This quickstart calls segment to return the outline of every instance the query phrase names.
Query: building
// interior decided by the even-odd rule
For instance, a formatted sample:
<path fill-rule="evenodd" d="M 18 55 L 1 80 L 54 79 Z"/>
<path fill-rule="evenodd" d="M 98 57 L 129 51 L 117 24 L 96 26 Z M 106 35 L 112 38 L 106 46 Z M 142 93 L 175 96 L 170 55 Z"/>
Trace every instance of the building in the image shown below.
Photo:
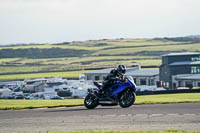
<path fill-rule="evenodd" d="M 104 80 L 106 76 L 110 73 L 112 69 L 115 69 L 113 68 L 108 68 L 110 69 L 105 69 L 97 70 L 89 72 L 86 72 L 85 75 L 86 80 Z M 137 67 L 131 67 L 127 68 L 126 74 L 128 74 L 136 70 L 139 70 L 140 68 L 140 66 L 135 66 Z"/>
<path fill-rule="evenodd" d="M 145 69 L 143 70 L 139 67 L 133 67 L 131 68 L 127 68 L 127 71 L 125 75 L 128 76 L 132 76 L 134 80 L 134 81 L 138 87 L 140 86 L 144 87 L 145 85 L 147 89 L 150 86 L 154 88 L 158 88 L 157 87 L 160 82 L 159 81 L 159 69 Z M 105 69 L 89 72 L 85 73 L 86 80 L 104 80 L 107 75 L 109 74 L 112 69 L 112 68 L 110 69 Z"/>
<path fill-rule="evenodd" d="M 134 81 L 135 82 L 137 86 L 145 85 L 150 86 L 156 86 L 154 85 L 158 86 L 159 84 L 159 70 L 157 69 L 145 69 L 143 70 L 136 70 L 131 73 L 128 73 L 128 75 L 133 77 Z"/>
<path fill-rule="evenodd" d="M 193 81 L 195 80 L 196 81 L 200 80 L 199 73 L 200 75 L 200 53 L 194 52 L 186 52 L 182 53 L 174 53 L 163 55 L 162 56 L 162 63 L 159 70 L 160 72 L 160 80 L 163 84 L 164 87 L 168 89 L 175 89 L 180 86 L 185 87 L 183 86 L 187 87 L 191 88 L 191 84 L 193 88 L 193 85 L 198 86 L 198 83 L 194 83 Z M 186 78 L 187 76 L 189 78 Z M 183 78 L 184 76 L 185 78 Z M 196 75 L 197 74 L 199 75 Z"/>
<path fill-rule="evenodd" d="M 176 89 L 177 88 L 183 88 L 188 87 L 186 88 L 192 89 L 194 87 L 200 87 L 200 74 L 182 74 L 178 75 L 172 76 L 172 81 Z"/>

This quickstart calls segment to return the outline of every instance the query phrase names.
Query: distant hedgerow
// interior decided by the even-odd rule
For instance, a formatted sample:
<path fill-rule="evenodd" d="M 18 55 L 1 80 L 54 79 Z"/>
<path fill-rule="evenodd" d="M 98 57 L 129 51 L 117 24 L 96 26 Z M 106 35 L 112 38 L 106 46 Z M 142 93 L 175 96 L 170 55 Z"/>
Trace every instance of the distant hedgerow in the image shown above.
<path fill-rule="evenodd" d="M 67 49 L 57 48 L 40 49 L 38 48 L 31 48 L 27 49 L 4 49 L 0 50 L 0 58 L 52 58 L 69 57 L 80 57 L 91 52 L 92 51 L 84 50 Z"/>

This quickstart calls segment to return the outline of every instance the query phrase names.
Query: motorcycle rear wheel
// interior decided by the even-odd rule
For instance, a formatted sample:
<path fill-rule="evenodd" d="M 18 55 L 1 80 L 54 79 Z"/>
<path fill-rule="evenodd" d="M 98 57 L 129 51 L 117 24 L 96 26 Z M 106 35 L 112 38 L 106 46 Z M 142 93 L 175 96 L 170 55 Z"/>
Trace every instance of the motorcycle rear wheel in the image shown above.
<path fill-rule="evenodd" d="M 98 101 L 99 101 L 97 97 L 95 97 L 97 96 L 93 94 L 89 94 L 85 97 L 84 102 L 84 104 L 87 109 L 93 109 L 97 107 L 98 105 Z"/>
<path fill-rule="evenodd" d="M 136 96 L 135 92 L 128 90 L 124 92 L 123 92 L 121 96 L 120 95 L 119 104 L 122 108 L 127 108 L 134 104 L 135 100 L 136 100 Z"/>

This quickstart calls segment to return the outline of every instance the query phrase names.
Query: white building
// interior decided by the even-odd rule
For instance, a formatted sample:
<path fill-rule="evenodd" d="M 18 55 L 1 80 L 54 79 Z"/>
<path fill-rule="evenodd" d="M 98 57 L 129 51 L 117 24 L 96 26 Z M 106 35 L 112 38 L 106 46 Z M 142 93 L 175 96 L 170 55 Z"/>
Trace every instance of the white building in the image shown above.
<path fill-rule="evenodd" d="M 87 80 L 104 80 L 106 76 L 110 73 L 112 69 L 115 69 L 113 68 L 108 68 L 110 69 L 94 70 L 96 71 L 87 72 L 85 73 L 86 79 Z M 140 66 L 135 66 L 137 67 L 133 67 L 127 68 L 126 73 L 126 74 L 129 73 L 133 72 L 133 71 L 141 69 L 140 68 Z"/>
<path fill-rule="evenodd" d="M 127 75 L 132 76 L 134 80 L 134 81 L 138 87 L 139 86 L 142 85 L 153 86 L 157 85 L 159 82 L 159 70 L 157 69 L 139 69 L 141 70 L 137 70 L 130 73 L 127 73 Z"/>
<path fill-rule="evenodd" d="M 157 85 L 159 81 L 159 70 L 157 69 L 140 69 L 140 67 L 133 67 L 131 68 L 127 68 L 127 72 L 124 74 L 127 76 L 132 76 L 136 85 L 149 85 L 147 86 Z M 109 74 L 112 69 L 111 67 L 110 69 L 106 69 L 98 70 L 90 72 L 85 73 L 87 81 L 88 80 L 104 80 L 107 75 Z"/>
<path fill-rule="evenodd" d="M 177 88 L 188 88 L 192 89 L 194 87 L 200 87 L 200 74 L 178 74 L 180 75 L 176 75 L 172 76 L 172 81 L 173 85 Z"/>

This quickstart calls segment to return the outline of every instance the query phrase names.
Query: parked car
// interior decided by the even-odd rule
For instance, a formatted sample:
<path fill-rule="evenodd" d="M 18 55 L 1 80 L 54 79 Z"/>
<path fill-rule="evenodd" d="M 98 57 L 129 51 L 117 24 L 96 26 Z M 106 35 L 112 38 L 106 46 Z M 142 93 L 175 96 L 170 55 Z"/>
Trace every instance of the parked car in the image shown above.
<path fill-rule="evenodd" d="M 6 98 L 11 99 L 15 99 L 15 96 L 14 95 L 10 95 Z"/>
<path fill-rule="evenodd" d="M 27 99 L 31 99 L 32 95 L 33 94 L 28 93 L 24 93 L 24 98 Z"/>
<path fill-rule="evenodd" d="M 25 98 L 23 94 L 16 94 L 15 97 L 15 99 L 24 99 Z"/>
<path fill-rule="evenodd" d="M 51 96 L 50 99 L 60 99 L 60 100 L 64 99 L 64 98 L 57 96 Z"/>

